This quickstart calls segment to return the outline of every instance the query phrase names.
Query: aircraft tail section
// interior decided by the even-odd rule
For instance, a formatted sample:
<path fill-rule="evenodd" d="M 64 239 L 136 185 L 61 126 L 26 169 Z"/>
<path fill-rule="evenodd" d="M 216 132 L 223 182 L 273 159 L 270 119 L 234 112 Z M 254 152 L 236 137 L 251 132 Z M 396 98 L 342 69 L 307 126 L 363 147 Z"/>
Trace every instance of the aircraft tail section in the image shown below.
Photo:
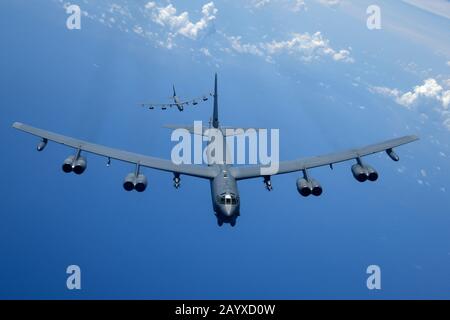
<path fill-rule="evenodd" d="M 214 106 L 213 113 L 212 124 L 213 128 L 219 128 L 219 124 L 218 107 L 218 93 L 217 82 L 218 84 L 217 76 L 217 72 L 215 75 L 214 100 Z"/>

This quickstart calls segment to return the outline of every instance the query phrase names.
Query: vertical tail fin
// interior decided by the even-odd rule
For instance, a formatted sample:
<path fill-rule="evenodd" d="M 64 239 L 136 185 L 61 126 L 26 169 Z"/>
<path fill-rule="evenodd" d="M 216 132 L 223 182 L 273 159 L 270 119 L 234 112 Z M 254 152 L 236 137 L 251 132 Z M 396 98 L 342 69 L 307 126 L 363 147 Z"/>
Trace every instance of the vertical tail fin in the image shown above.
<path fill-rule="evenodd" d="M 174 84 L 173 87 L 173 97 L 176 97 L 176 92 Z"/>
<path fill-rule="evenodd" d="M 218 100 L 217 77 L 217 72 L 215 75 L 215 79 L 214 96 L 214 102 L 213 117 L 212 122 L 213 128 L 219 128 L 219 124 L 218 107 Z"/>

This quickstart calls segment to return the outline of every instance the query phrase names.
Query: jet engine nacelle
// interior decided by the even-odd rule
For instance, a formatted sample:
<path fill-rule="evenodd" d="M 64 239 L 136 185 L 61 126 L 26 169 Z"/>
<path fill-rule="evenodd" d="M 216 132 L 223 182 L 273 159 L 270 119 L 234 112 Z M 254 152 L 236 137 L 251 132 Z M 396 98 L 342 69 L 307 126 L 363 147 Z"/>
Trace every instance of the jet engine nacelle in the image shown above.
<path fill-rule="evenodd" d="M 297 181 L 297 189 L 300 194 L 305 197 L 307 197 L 312 194 L 312 190 L 311 190 L 309 182 L 305 179 L 303 178 L 299 178 Z"/>
<path fill-rule="evenodd" d="M 75 158 L 76 157 L 72 155 L 67 158 L 66 159 L 63 164 L 62 166 L 62 170 L 66 173 L 71 173 L 73 170 L 73 165 Z"/>
<path fill-rule="evenodd" d="M 77 157 L 73 155 L 71 155 L 63 162 L 62 169 L 65 173 L 69 173 L 73 172 L 78 175 L 83 174 L 87 167 L 87 160 L 86 158 L 81 156 Z"/>
<path fill-rule="evenodd" d="M 312 191 L 312 194 L 315 196 L 320 196 L 323 192 L 323 190 L 320 184 L 317 180 L 312 179 L 310 182 L 311 187 Z"/>
<path fill-rule="evenodd" d="M 126 176 L 126 177 L 124 181 L 123 186 L 126 191 L 131 191 L 135 190 L 138 192 L 143 192 L 146 190 L 148 183 L 147 179 L 144 174 L 139 174 L 137 177 L 135 173 L 131 173 Z"/>
<path fill-rule="evenodd" d="M 300 194 L 305 197 L 307 197 L 311 195 L 311 194 L 315 196 L 320 196 L 323 192 L 323 190 L 320 184 L 317 180 L 313 179 L 309 180 L 309 181 L 304 178 L 299 178 L 297 181 L 297 189 Z"/>
<path fill-rule="evenodd" d="M 146 190 L 148 183 L 147 179 L 144 174 L 139 174 L 136 180 L 135 186 L 134 186 L 136 191 L 139 192 L 143 192 Z"/>
<path fill-rule="evenodd" d="M 360 182 L 364 182 L 368 180 L 373 182 L 377 180 L 379 176 L 376 170 L 372 167 L 367 165 L 355 164 L 354 164 L 351 169 L 353 175 L 356 180 Z"/>
<path fill-rule="evenodd" d="M 373 182 L 377 181 L 379 176 L 378 173 L 373 167 L 367 165 L 365 166 L 368 174 L 368 180 Z"/>
<path fill-rule="evenodd" d="M 136 177 L 135 173 L 131 173 L 126 176 L 126 177 L 123 184 L 123 188 L 127 191 L 131 191 L 134 190 L 135 185 L 137 177 Z"/>
<path fill-rule="evenodd" d="M 77 160 L 75 160 L 72 167 L 73 167 L 73 171 L 75 174 L 79 175 L 83 174 L 87 167 L 87 159 L 84 157 L 80 156 Z"/>

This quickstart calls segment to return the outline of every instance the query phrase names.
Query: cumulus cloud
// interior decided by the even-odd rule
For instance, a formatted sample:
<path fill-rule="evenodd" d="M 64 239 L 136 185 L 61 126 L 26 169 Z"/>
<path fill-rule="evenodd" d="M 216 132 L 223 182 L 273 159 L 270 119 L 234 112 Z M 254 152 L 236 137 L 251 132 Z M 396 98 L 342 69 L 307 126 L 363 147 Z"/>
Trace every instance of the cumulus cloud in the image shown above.
<path fill-rule="evenodd" d="M 412 90 L 404 93 L 397 89 L 393 89 L 385 87 L 371 87 L 371 91 L 387 96 L 393 97 L 397 103 L 403 106 L 410 108 L 414 107 L 422 98 L 426 98 L 439 101 L 446 110 L 450 104 L 450 90 L 445 91 L 442 85 L 440 85 L 436 79 L 430 78 L 426 79 L 422 85 L 415 86 Z"/>
<path fill-rule="evenodd" d="M 353 62 L 353 60 L 350 56 L 350 52 L 347 50 L 341 50 L 337 51 L 330 47 L 329 40 L 325 39 L 319 31 L 311 35 L 309 33 L 299 34 L 293 34 L 293 36 L 290 40 L 284 41 L 273 41 L 269 43 L 262 44 L 262 45 L 270 55 L 285 53 L 293 55 L 299 55 L 304 60 L 308 61 L 316 59 L 322 56 L 328 56 L 336 61 Z"/>
<path fill-rule="evenodd" d="M 305 0 L 251 0 L 251 7 L 258 9 L 262 8 L 266 6 L 271 3 L 282 3 L 287 4 L 290 9 L 295 12 L 301 11 L 307 9 L 307 4 Z M 327 7 L 334 7 L 338 6 L 341 2 L 341 0 L 315 0 L 315 2 L 317 2 Z"/>
<path fill-rule="evenodd" d="M 265 6 L 271 2 L 271 0 L 252 0 L 252 6 L 255 8 L 260 8 Z"/>
<path fill-rule="evenodd" d="M 196 40 L 211 31 L 218 11 L 213 2 L 209 2 L 202 7 L 202 17 L 196 22 L 191 22 L 188 11 L 177 14 L 177 9 L 171 4 L 166 5 L 168 6 L 159 7 L 153 2 L 148 2 L 145 6 L 146 9 L 151 11 L 151 17 L 152 21 L 164 27 L 166 27 L 175 35 L 179 34 L 192 40 Z"/>
<path fill-rule="evenodd" d="M 443 89 L 441 85 L 439 85 L 435 79 L 431 78 L 424 81 L 423 85 L 416 86 L 413 90 L 405 93 L 397 98 L 397 102 L 402 105 L 408 107 L 416 103 L 422 97 L 435 99 L 442 100 L 440 95 Z"/>
<path fill-rule="evenodd" d="M 304 0 L 295 0 L 292 8 L 293 11 L 296 12 L 304 10 L 306 10 L 306 4 Z"/>
<path fill-rule="evenodd" d="M 296 57 L 306 62 L 320 59 L 322 57 L 328 57 L 335 61 L 351 63 L 354 61 L 349 50 L 336 50 L 331 47 L 328 40 L 324 38 L 320 31 L 313 34 L 305 33 L 301 34 L 297 33 L 293 34 L 291 38 L 287 40 L 279 41 L 274 40 L 269 42 L 262 42 L 255 44 L 241 43 L 241 37 L 228 37 L 232 48 L 237 52 L 242 53 L 246 53 L 264 57 L 270 61 L 275 56 L 285 54 Z"/>
<path fill-rule="evenodd" d="M 443 92 L 441 98 L 443 106 L 447 110 L 450 105 L 450 90 L 446 90 L 448 91 Z"/>
<path fill-rule="evenodd" d="M 411 91 L 403 92 L 398 89 L 394 89 L 386 87 L 370 87 L 369 90 L 374 93 L 393 98 L 396 103 L 411 110 L 414 109 L 423 102 L 430 102 L 436 105 L 435 110 L 440 113 L 443 119 L 443 125 L 450 130 L 450 113 L 449 109 L 450 105 L 450 89 L 449 80 L 444 80 L 440 83 L 435 78 L 429 78 L 424 81 L 423 84 L 413 87 Z"/>
<path fill-rule="evenodd" d="M 257 45 L 245 43 L 242 43 L 241 40 L 242 39 L 240 36 L 234 37 L 236 36 L 229 36 L 227 37 L 230 43 L 232 49 L 237 52 L 240 53 L 250 54 L 263 57 L 265 54 L 261 48 Z"/>
<path fill-rule="evenodd" d="M 318 2 L 322 4 L 323 5 L 330 7 L 334 7 L 338 6 L 341 2 L 341 0 L 315 0 Z"/>
<path fill-rule="evenodd" d="M 376 93 L 381 95 L 394 98 L 398 98 L 401 93 L 398 89 L 393 89 L 386 87 L 370 87 L 370 89 L 369 89 L 372 93 Z"/>
<path fill-rule="evenodd" d="M 211 54 L 208 48 L 200 48 L 200 49 L 199 51 L 203 54 L 208 57 L 211 57 Z"/>

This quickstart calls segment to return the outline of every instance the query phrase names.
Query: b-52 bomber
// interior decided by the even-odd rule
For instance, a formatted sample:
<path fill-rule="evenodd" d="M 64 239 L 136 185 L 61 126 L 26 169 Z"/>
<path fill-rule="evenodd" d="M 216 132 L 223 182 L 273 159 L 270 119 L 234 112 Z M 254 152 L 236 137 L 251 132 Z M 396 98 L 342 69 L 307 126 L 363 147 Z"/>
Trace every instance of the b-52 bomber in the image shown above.
<path fill-rule="evenodd" d="M 318 156 L 303 158 L 291 161 L 283 161 L 279 162 L 278 170 L 271 175 L 263 174 L 262 165 L 253 165 L 235 166 L 227 164 L 196 165 L 192 164 L 176 164 L 172 161 L 119 150 L 54 133 L 17 122 L 12 127 L 42 138 L 37 147 L 38 152 L 44 150 L 49 140 L 74 149 L 74 154 L 68 157 L 64 162 L 62 168 L 64 172 L 69 173 L 81 174 L 87 169 L 87 161 L 83 153 L 89 153 L 125 162 L 135 165 L 135 170 L 126 176 L 123 186 L 125 190 L 141 192 L 145 191 L 147 186 L 147 179 L 141 171 L 143 167 L 169 172 L 173 174 L 174 187 L 179 188 L 182 175 L 190 176 L 205 179 L 210 182 L 213 209 L 217 218 L 218 225 L 221 226 L 225 223 L 235 226 L 237 217 L 240 216 L 240 207 L 241 201 L 238 189 L 238 181 L 255 178 L 263 179 L 265 185 L 268 190 L 272 190 L 271 176 L 276 175 L 298 172 L 302 173 L 296 184 L 298 192 L 304 197 L 321 195 L 323 190 L 319 182 L 310 176 L 309 170 L 317 167 L 328 166 L 347 161 L 354 161 L 351 170 L 353 176 L 358 182 L 375 181 L 379 178 L 376 170 L 362 161 L 363 157 L 377 153 L 384 152 L 394 161 L 399 161 L 399 157 L 395 152 L 393 148 L 419 140 L 417 136 L 406 136 L 354 149 Z M 215 79 L 213 111 L 211 126 L 216 129 L 222 130 L 219 120 L 217 73 Z"/>
<path fill-rule="evenodd" d="M 177 95 L 176 90 L 174 84 L 173 87 L 173 95 L 170 99 L 174 101 L 170 103 L 141 103 L 142 107 L 145 107 L 151 110 L 156 109 L 154 108 L 159 108 L 162 110 L 166 110 L 169 108 L 175 107 L 181 112 L 183 112 L 185 107 L 190 105 L 195 106 L 199 104 L 201 102 L 205 102 L 209 100 L 209 96 L 212 96 L 212 94 L 207 94 L 200 97 L 188 100 L 181 100 L 181 98 Z"/>

